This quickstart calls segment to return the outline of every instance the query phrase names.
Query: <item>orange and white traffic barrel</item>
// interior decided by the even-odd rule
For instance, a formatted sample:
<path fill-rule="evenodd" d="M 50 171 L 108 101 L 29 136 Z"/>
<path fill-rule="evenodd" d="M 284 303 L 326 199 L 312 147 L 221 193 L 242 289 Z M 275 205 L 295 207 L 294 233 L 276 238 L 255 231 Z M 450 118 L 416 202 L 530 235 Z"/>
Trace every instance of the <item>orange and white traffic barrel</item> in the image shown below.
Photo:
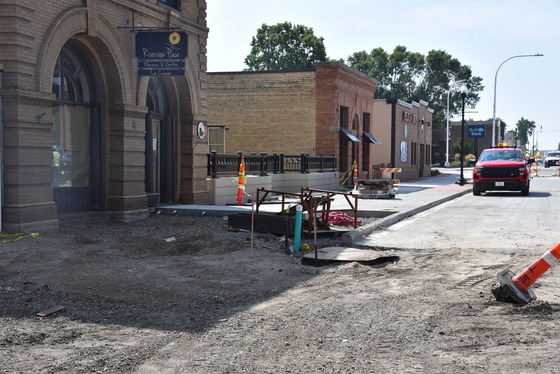
<path fill-rule="evenodd" d="M 509 270 L 504 270 L 497 275 L 499 285 L 491 290 L 498 301 L 512 302 L 520 304 L 528 304 L 536 299 L 536 295 L 529 289 L 532 284 L 547 271 L 552 267 L 557 264 L 560 259 L 560 242 L 547 252 L 536 261 L 528 267 L 520 274 L 516 275 Z"/>

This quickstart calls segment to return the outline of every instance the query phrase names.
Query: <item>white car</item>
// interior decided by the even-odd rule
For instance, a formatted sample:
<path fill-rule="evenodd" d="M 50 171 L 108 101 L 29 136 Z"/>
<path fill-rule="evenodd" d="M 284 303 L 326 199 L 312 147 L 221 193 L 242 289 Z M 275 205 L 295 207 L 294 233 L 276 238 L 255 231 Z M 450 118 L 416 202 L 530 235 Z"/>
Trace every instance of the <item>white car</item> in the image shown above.
<path fill-rule="evenodd" d="M 551 166 L 560 165 L 560 151 L 551 151 L 553 152 L 548 152 L 545 158 L 544 164 L 545 168 L 547 168 Z"/>

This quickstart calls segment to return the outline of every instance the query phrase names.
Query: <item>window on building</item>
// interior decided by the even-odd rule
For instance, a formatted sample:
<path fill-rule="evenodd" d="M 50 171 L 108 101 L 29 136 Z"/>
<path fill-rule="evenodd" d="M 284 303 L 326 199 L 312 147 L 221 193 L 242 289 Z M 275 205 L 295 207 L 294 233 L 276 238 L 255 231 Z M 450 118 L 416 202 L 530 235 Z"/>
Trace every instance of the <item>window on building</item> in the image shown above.
<path fill-rule="evenodd" d="M 221 126 L 216 126 L 214 127 L 208 127 L 208 138 L 209 152 L 225 153 L 225 127 Z"/>
<path fill-rule="evenodd" d="M 176 9 L 179 9 L 179 0 L 158 0 L 158 2 L 169 6 Z"/>
<path fill-rule="evenodd" d="M 53 120 L 53 187 L 67 187 L 90 186 L 90 114 L 93 89 L 91 78 L 85 61 L 78 51 L 69 45 L 65 45 L 58 58 L 52 80 L 52 91 L 56 96 L 56 101 L 53 106 L 52 116 Z"/>
<path fill-rule="evenodd" d="M 404 162 L 408 162 L 408 143 L 405 141 L 401 141 L 400 146 L 401 153 L 400 154 L 400 161 L 404 163 Z"/>
<path fill-rule="evenodd" d="M 340 113 L 339 118 L 340 122 L 339 124 L 341 128 L 348 128 L 349 120 L 349 108 L 341 106 L 340 109 Z"/>

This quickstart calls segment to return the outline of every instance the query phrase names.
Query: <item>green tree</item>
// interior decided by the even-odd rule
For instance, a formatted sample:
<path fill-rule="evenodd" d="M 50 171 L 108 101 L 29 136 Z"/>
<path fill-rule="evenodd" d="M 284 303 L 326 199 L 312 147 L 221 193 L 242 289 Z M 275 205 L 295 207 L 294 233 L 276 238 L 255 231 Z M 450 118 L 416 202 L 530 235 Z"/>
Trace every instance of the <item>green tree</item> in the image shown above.
<path fill-rule="evenodd" d="M 285 22 L 270 26 L 263 24 L 257 31 L 257 35 L 252 38 L 250 54 L 245 58 L 244 62 L 248 67 L 247 71 L 295 70 L 301 69 L 314 62 L 327 61 L 326 51 L 322 37 L 315 37 L 313 29 L 302 25 L 293 25 L 289 22 Z"/>
<path fill-rule="evenodd" d="M 532 136 L 534 130 L 536 126 L 534 121 L 531 121 L 522 117 L 517 123 L 517 138 L 519 142 L 519 144 L 523 146 L 524 145 L 528 144 L 529 140 L 529 137 Z"/>
<path fill-rule="evenodd" d="M 479 94 L 483 89 L 482 78 L 473 75 L 470 67 L 462 64 L 443 50 L 431 50 L 426 56 L 408 51 L 405 46 L 397 46 L 392 53 L 388 53 L 381 48 L 374 48 L 370 54 L 364 51 L 356 52 L 347 58 L 348 65 L 360 71 L 377 79 L 376 98 L 397 98 L 405 101 L 418 100 L 427 101 L 434 110 L 433 126 L 441 128 L 446 126 L 447 93 L 452 83 L 463 79 L 468 89 L 465 103 L 466 107 L 474 108 L 476 104 L 480 99 Z M 457 86 L 456 89 L 450 91 L 449 109 L 450 117 L 460 112 L 462 107 L 462 99 Z"/>
<path fill-rule="evenodd" d="M 464 143 L 464 153 L 463 151 L 464 156 L 474 153 L 474 144 L 472 140 L 465 140 Z M 456 153 L 460 154 L 461 152 L 461 138 L 459 138 L 453 143 L 452 148 Z"/>

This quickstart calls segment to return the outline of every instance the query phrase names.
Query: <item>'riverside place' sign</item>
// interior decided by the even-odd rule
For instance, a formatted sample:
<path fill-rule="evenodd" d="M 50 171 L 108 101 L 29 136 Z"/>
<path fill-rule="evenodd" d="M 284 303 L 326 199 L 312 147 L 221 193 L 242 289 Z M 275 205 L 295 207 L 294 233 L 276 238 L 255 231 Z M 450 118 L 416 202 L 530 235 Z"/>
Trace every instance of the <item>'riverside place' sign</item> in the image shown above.
<path fill-rule="evenodd" d="M 141 76 L 160 76 L 185 75 L 185 60 L 188 48 L 187 41 L 187 34 L 184 32 L 177 32 L 138 32 L 136 35 L 136 56 L 138 59 L 138 74 Z"/>

